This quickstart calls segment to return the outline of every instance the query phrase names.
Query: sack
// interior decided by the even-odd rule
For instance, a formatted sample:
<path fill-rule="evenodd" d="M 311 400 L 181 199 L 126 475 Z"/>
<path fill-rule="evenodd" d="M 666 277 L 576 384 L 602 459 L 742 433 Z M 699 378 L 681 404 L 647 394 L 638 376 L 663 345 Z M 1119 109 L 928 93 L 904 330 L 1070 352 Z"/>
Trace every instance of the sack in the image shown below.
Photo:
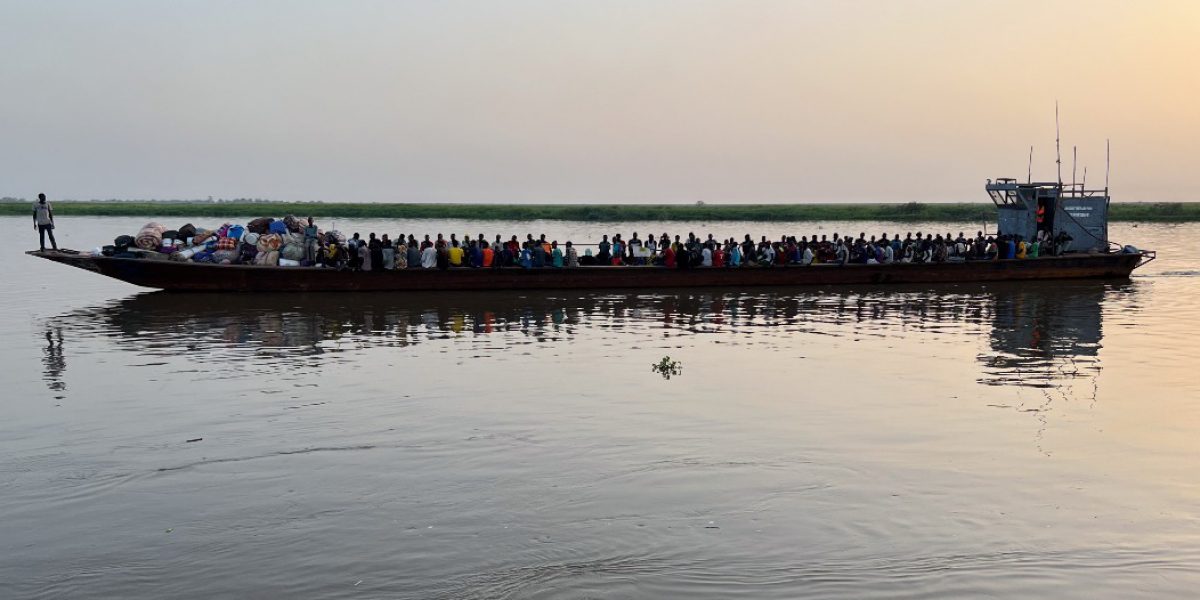
<path fill-rule="evenodd" d="M 276 234 L 267 234 L 259 237 L 257 244 L 257 248 L 261 252 L 277 251 L 282 245 L 282 239 L 280 235 Z"/>
<path fill-rule="evenodd" d="M 306 257 L 305 247 L 301 244 L 289 243 L 282 246 L 280 253 L 280 258 L 294 261 L 298 261 Z"/>
<path fill-rule="evenodd" d="M 246 244 L 252 246 L 256 246 L 260 238 L 260 235 L 256 233 L 246 233 L 243 240 Z"/>
<path fill-rule="evenodd" d="M 227 237 L 232 238 L 236 240 L 241 240 L 245 233 L 245 228 L 240 225 L 234 225 L 229 228 L 226 234 Z"/>
<path fill-rule="evenodd" d="M 253 264 L 267 266 L 277 266 L 279 259 L 279 251 L 269 251 L 267 252 L 259 252 L 255 259 L 255 263 Z"/>
<path fill-rule="evenodd" d="M 164 232 L 162 235 L 165 243 L 168 240 L 174 241 L 180 239 L 179 232 L 174 230 Z"/>
<path fill-rule="evenodd" d="M 192 242 L 194 245 L 198 245 L 202 244 L 206 241 L 216 236 L 216 232 L 207 230 L 198 230 L 195 236 L 193 237 Z"/>
<path fill-rule="evenodd" d="M 126 235 L 122 235 L 115 238 L 113 246 L 116 248 L 123 250 L 127 248 L 135 243 L 134 237 Z"/>
<path fill-rule="evenodd" d="M 192 224 L 188 223 L 178 229 L 176 237 L 179 239 L 184 239 L 195 236 L 197 232 L 196 228 Z"/>
<path fill-rule="evenodd" d="M 284 225 L 287 231 L 299 233 L 303 231 L 305 225 L 293 215 L 286 215 L 283 220 Z"/>
<path fill-rule="evenodd" d="M 296 260 L 289 259 L 283 258 L 278 259 L 278 266 L 283 267 L 296 267 L 300 266 L 300 262 Z"/>
<path fill-rule="evenodd" d="M 218 239 L 216 246 L 216 250 L 221 251 L 232 251 L 237 249 L 239 243 L 237 239 L 230 237 L 222 237 Z"/>
<path fill-rule="evenodd" d="M 288 233 L 288 229 L 284 222 L 280 221 L 273 221 L 269 226 L 270 233 L 282 235 Z"/>
<path fill-rule="evenodd" d="M 238 258 L 238 254 L 236 250 L 219 250 L 212 253 L 212 261 L 219 264 L 231 264 Z"/>
<path fill-rule="evenodd" d="M 158 223 L 151 222 L 146 224 L 139 232 L 135 238 L 136 247 L 146 250 L 157 250 L 162 244 L 162 235 L 166 228 Z"/>
<path fill-rule="evenodd" d="M 271 224 L 275 220 L 272 218 L 264 217 L 255 219 L 249 222 L 246 227 L 249 231 L 260 235 L 268 232 Z"/>
<path fill-rule="evenodd" d="M 337 230 L 332 230 L 325 235 L 327 239 L 331 238 L 339 244 L 345 244 L 347 239 L 345 235 L 341 232 Z"/>

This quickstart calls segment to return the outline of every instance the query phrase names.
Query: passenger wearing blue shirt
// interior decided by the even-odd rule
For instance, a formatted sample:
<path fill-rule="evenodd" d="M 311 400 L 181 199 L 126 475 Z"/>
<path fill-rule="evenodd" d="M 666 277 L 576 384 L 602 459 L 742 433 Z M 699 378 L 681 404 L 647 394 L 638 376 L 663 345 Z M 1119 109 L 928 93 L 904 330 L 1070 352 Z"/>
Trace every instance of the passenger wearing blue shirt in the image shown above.
<path fill-rule="evenodd" d="M 520 259 L 520 263 L 522 268 L 528 269 L 532 267 L 532 256 L 533 254 L 527 245 L 521 252 Z"/>
<path fill-rule="evenodd" d="M 470 255 L 470 265 L 475 268 L 481 268 L 483 261 L 483 252 L 478 242 L 472 240 L 471 244 Z"/>
<path fill-rule="evenodd" d="M 1016 250 L 1016 244 L 1012 236 L 1008 236 L 1004 244 L 1004 254 L 1003 258 L 1007 259 L 1011 259 L 1015 258 Z"/>

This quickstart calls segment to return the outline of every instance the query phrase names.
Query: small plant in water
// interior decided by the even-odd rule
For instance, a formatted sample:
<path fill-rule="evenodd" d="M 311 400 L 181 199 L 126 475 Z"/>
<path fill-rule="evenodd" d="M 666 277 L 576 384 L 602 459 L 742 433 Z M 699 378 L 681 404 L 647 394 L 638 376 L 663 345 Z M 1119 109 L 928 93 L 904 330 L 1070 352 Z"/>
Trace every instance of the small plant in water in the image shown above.
<path fill-rule="evenodd" d="M 682 366 L 680 362 L 672 359 L 668 356 L 664 356 L 658 363 L 652 363 L 652 372 L 658 373 L 662 375 L 664 379 L 669 379 L 674 375 L 680 375 L 682 371 Z"/>

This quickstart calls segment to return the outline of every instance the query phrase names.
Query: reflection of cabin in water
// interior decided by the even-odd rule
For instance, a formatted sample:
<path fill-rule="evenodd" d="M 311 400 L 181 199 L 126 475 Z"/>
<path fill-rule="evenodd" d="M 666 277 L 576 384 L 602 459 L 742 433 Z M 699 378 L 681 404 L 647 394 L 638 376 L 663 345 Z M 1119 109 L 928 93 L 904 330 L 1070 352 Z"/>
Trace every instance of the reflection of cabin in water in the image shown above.
<path fill-rule="evenodd" d="M 1100 370 L 1099 357 L 1102 335 L 1102 304 L 1109 287 L 1091 284 L 1060 286 L 1054 289 L 996 289 L 990 344 L 992 353 L 979 356 L 986 375 L 979 382 L 991 385 L 1013 385 L 1033 387 L 1058 387 L 1068 380 L 1080 377 L 1094 377 Z"/>
<path fill-rule="evenodd" d="M 1060 233 L 1066 233 L 1071 239 L 1064 250 L 1074 252 L 1103 251 L 1108 247 L 1108 224 L 1107 217 L 1109 202 L 1108 190 L 1086 190 L 1082 184 L 1068 184 L 1035 182 L 1020 183 L 1010 178 L 1001 178 L 993 182 L 989 180 L 985 188 L 998 208 L 998 232 L 1004 235 L 1017 235 L 1026 240 L 1034 240 L 1040 231 L 1051 238 L 1057 238 Z"/>

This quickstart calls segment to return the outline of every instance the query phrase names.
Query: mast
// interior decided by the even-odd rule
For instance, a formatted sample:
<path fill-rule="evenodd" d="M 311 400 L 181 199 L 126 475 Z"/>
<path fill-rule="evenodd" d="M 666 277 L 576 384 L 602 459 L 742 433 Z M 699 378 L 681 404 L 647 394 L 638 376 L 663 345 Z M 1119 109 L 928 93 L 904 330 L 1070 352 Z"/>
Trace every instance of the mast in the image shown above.
<path fill-rule="evenodd" d="M 1031 144 L 1029 155 L 1029 160 L 1027 170 L 1027 183 L 1032 183 L 1032 179 L 1031 174 L 1032 165 L 1033 151 L 1034 148 Z"/>
<path fill-rule="evenodd" d="M 1062 167 L 1061 154 L 1060 137 L 1059 114 L 1059 109 L 1058 102 L 1056 99 L 1055 108 L 1056 136 L 1056 155 L 1057 181 L 1060 193 L 1061 195 L 1062 187 Z"/>

